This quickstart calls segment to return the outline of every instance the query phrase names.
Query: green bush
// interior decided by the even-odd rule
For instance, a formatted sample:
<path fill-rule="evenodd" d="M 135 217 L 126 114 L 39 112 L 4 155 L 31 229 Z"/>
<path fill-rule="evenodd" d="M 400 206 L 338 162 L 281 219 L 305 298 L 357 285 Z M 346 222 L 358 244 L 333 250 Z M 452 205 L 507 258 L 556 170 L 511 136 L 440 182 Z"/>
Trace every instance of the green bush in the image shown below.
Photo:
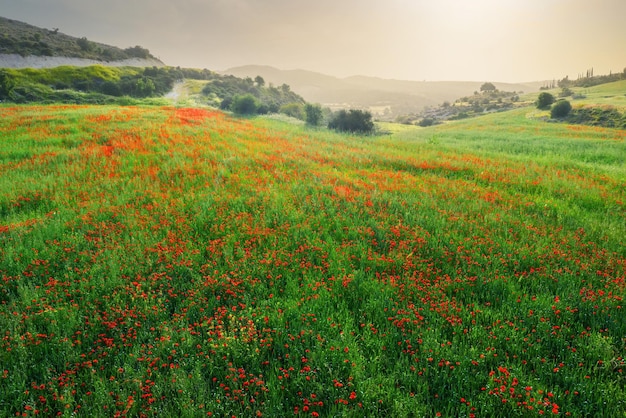
<path fill-rule="evenodd" d="M 137 45 L 138 46 L 131 47 L 124 49 L 125 53 L 132 57 L 146 59 L 151 57 L 151 55 L 148 49 L 142 47 Z"/>
<path fill-rule="evenodd" d="M 552 94 L 545 92 L 541 92 L 543 93 L 540 93 L 536 102 L 536 104 L 537 108 L 542 109 L 547 109 L 555 102 L 555 98 Z"/>
<path fill-rule="evenodd" d="M 351 109 L 349 111 L 341 110 L 339 112 L 335 113 L 328 125 L 328 128 L 343 132 L 364 133 L 371 133 L 374 129 L 374 125 L 371 113 L 366 111 Z"/>
<path fill-rule="evenodd" d="M 624 114 L 614 107 L 610 106 L 587 106 L 585 107 L 577 107 L 576 109 L 572 109 L 566 119 L 568 123 L 588 125 L 591 126 L 598 126 L 610 128 L 626 129 L 626 114 Z"/>
<path fill-rule="evenodd" d="M 288 88 L 277 88 L 271 85 L 267 87 L 260 85 L 258 79 L 255 86 L 255 81 L 250 78 L 243 79 L 230 75 L 221 75 L 215 74 L 210 76 L 211 81 L 204 86 L 202 93 L 208 98 L 218 98 L 222 100 L 222 103 L 230 101 L 237 95 L 241 96 L 248 94 L 254 96 L 259 103 L 260 109 L 257 109 L 256 113 L 274 113 L 279 112 L 282 106 L 294 103 L 304 105 L 304 99 L 292 91 Z M 299 118 L 304 119 L 304 115 L 300 115 Z"/>
<path fill-rule="evenodd" d="M 436 122 L 436 120 L 432 118 L 424 118 L 420 120 L 421 121 L 417 124 L 421 127 L 428 127 L 434 125 Z"/>
<path fill-rule="evenodd" d="M 559 100 L 552 106 L 551 111 L 551 117 L 554 118 L 563 118 L 567 116 L 572 109 L 572 107 L 569 101 L 565 100 Z"/>
<path fill-rule="evenodd" d="M 0 100 L 24 103 L 28 102 L 47 101 L 53 96 L 55 101 L 64 101 L 66 97 L 68 103 L 75 103 L 83 99 L 90 101 L 85 95 L 69 96 L 65 93 L 61 95 L 55 95 L 48 91 L 74 90 L 85 93 L 90 93 L 115 97 L 128 96 L 136 98 L 145 98 L 159 96 L 171 90 L 174 81 L 182 77 L 181 72 L 173 68 L 136 68 L 130 67 L 118 68 L 96 65 L 87 67 L 60 66 L 55 68 L 37 69 L 28 68 L 15 70 L 11 69 L 0 70 Z M 97 101 L 102 101 L 99 95 Z"/>
<path fill-rule="evenodd" d="M 9 97 L 12 91 L 15 86 L 15 80 L 13 76 L 6 70 L 0 70 L 0 99 Z"/>
<path fill-rule="evenodd" d="M 232 105 L 233 99 L 232 97 L 225 97 L 220 103 L 219 108 L 222 110 L 230 110 Z"/>
<path fill-rule="evenodd" d="M 316 126 L 320 125 L 322 121 L 323 115 L 322 109 L 320 105 L 307 103 L 304 108 L 306 115 L 306 123 L 312 126 Z"/>
<path fill-rule="evenodd" d="M 39 84 L 26 83 L 17 85 L 10 91 L 9 98 L 12 102 L 17 103 L 44 102 L 50 100 L 53 94 L 53 90 L 49 87 Z"/>
<path fill-rule="evenodd" d="M 302 103 L 293 102 L 281 106 L 279 112 L 289 116 L 297 119 L 304 120 L 305 118 L 305 111 L 304 107 Z"/>
<path fill-rule="evenodd" d="M 94 44 L 85 37 L 84 37 L 77 39 L 76 43 L 80 48 L 83 51 L 90 52 L 94 50 Z"/>
<path fill-rule="evenodd" d="M 230 106 L 231 110 L 236 114 L 241 115 L 252 115 L 256 114 L 259 104 L 257 100 L 253 95 L 249 94 L 239 95 L 233 97 L 232 102 Z"/>

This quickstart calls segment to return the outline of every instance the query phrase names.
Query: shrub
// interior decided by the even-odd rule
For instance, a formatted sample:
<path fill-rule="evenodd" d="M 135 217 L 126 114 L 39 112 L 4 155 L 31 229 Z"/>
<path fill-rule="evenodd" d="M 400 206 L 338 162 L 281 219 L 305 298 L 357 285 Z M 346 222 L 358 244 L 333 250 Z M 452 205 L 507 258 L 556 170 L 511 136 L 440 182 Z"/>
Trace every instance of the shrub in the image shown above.
<path fill-rule="evenodd" d="M 277 113 L 274 111 L 272 111 L 271 107 L 268 105 L 263 103 L 259 103 L 256 113 L 260 115 L 265 115 L 271 113 Z"/>
<path fill-rule="evenodd" d="M 9 98 L 13 103 L 45 102 L 49 102 L 51 97 L 53 94 L 53 90 L 49 87 L 41 84 L 29 83 L 17 85 L 10 91 Z"/>
<path fill-rule="evenodd" d="M 279 111 L 281 106 L 293 103 L 298 103 L 302 106 L 305 102 L 304 99 L 289 90 L 286 94 L 284 91 L 272 86 L 266 87 L 255 85 L 255 82 L 251 78 L 243 79 L 232 76 L 224 76 L 207 74 L 207 77 L 212 77 L 212 81 L 206 84 L 201 93 L 209 98 L 218 98 L 224 100 L 231 99 L 236 96 L 251 95 L 256 99 L 258 104 L 265 113 L 274 113 Z M 262 113 L 257 108 L 256 113 Z M 304 119 L 303 113 L 300 117 Z"/>
<path fill-rule="evenodd" d="M 536 102 L 536 104 L 537 108 L 542 109 L 548 109 L 555 101 L 555 99 L 553 95 L 547 92 L 543 92 L 541 93 L 540 93 Z"/>
<path fill-rule="evenodd" d="M 84 37 L 77 39 L 76 43 L 82 51 L 89 52 L 93 50 L 94 48 L 94 44 L 85 37 Z"/>
<path fill-rule="evenodd" d="M 328 128 L 343 132 L 366 133 L 370 133 L 374 131 L 374 125 L 371 113 L 366 111 L 351 109 L 349 111 L 341 110 L 335 114 L 329 123 Z"/>
<path fill-rule="evenodd" d="M 280 112 L 291 117 L 303 120 L 305 119 L 305 113 L 304 106 L 300 103 L 293 102 L 284 105 L 280 107 Z"/>
<path fill-rule="evenodd" d="M 560 100 L 554 104 L 551 109 L 551 117 L 554 118 L 562 118 L 566 117 L 569 113 L 571 111 L 572 107 L 569 101 L 565 100 Z"/>
<path fill-rule="evenodd" d="M 570 123 L 580 124 L 594 126 L 600 126 L 610 128 L 626 129 L 626 114 L 622 114 L 619 110 L 613 107 L 609 106 L 600 107 L 596 106 L 588 106 L 586 107 L 577 107 L 576 109 L 572 109 L 567 118 L 567 122 Z"/>
<path fill-rule="evenodd" d="M 9 96 L 16 84 L 13 76 L 6 70 L 0 70 L 0 99 L 4 98 Z"/>
<path fill-rule="evenodd" d="M 232 111 L 236 114 L 241 115 L 252 115 L 256 114 L 259 104 L 256 98 L 250 94 L 245 94 L 243 95 L 237 95 L 233 97 L 232 102 L 230 107 Z"/>
<path fill-rule="evenodd" d="M 485 82 L 480 88 L 480 91 L 483 92 L 492 92 L 497 90 L 494 84 L 489 82 Z"/>
<path fill-rule="evenodd" d="M 427 127 L 431 126 L 435 124 L 436 120 L 432 118 L 424 118 L 417 124 L 421 127 Z"/>
<path fill-rule="evenodd" d="M 313 126 L 317 126 L 321 123 L 323 115 L 322 110 L 320 105 L 307 103 L 305 106 L 306 120 L 306 124 Z"/>
<path fill-rule="evenodd" d="M 147 59 L 148 57 L 149 59 L 151 55 L 148 49 L 142 47 L 137 45 L 138 46 L 131 47 L 124 49 L 124 52 L 131 57 Z"/>
<path fill-rule="evenodd" d="M 150 78 L 144 77 L 136 80 L 135 96 L 140 97 L 149 97 L 153 95 L 156 89 L 154 82 Z"/>
<path fill-rule="evenodd" d="M 220 106 L 219 106 L 221 110 L 227 110 L 231 109 L 231 106 L 233 101 L 232 97 L 226 97 L 221 101 Z"/>

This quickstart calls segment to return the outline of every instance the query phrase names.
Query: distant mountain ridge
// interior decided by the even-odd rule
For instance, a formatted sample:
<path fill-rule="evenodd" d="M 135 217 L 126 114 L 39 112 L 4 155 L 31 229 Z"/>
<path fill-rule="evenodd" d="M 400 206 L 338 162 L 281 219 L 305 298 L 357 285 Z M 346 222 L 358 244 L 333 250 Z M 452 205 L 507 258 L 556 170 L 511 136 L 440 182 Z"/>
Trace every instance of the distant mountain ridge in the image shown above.
<path fill-rule="evenodd" d="M 22 22 L 6 18 L 0 16 L 0 67 L 7 68 L 44 68 L 62 65 L 84 66 L 98 64 L 109 65 L 150 66 L 164 66 L 163 62 L 151 55 L 148 50 L 139 46 L 130 47 L 125 49 L 92 41 L 84 37 L 78 38 L 61 33 L 58 29 L 44 29 Z"/>
<path fill-rule="evenodd" d="M 306 70 L 281 70 L 270 66 L 248 65 L 228 69 L 222 72 L 240 77 L 251 77 L 262 76 L 266 82 L 277 84 L 287 84 L 307 101 L 314 102 L 333 108 L 344 108 L 351 107 L 368 109 L 379 118 L 391 120 L 400 115 L 421 112 L 426 106 L 435 106 L 447 101 L 452 101 L 480 90 L 482 82 L 456 81 L 440 81 L 434 82 L 385 79 L 365 76 L 356 76 L 340 78 Z M 508 83 L 492 82 L 499 90 L 523 92 L 527 93 L 538 91 L 545 81 L 524 83 Z"/>

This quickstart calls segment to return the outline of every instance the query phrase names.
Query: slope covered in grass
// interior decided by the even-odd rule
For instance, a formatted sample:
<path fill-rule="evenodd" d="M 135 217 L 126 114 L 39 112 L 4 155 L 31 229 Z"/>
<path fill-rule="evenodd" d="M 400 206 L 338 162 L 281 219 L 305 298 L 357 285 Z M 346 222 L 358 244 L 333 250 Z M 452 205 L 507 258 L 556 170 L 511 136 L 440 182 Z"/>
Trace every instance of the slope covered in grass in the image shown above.
<path fill-rule="evenodd" d="M 194 109 L 128 107 L 0 106 L 0 321 L 3 333 L 0 342 L 0 414 L 104 416 L 386 416 L 620 416 L 626 413 L 624 367 L 626 324 L 623 320 L 625 287 L 626 179 L 624 131 L 550 124 L 528 117 L 528 109 L 427 129 L 404 127 L 392 135 L 362 138 L 333 134 L 271 120 L 234 120 L 218 112 Z"/>
<path fill-rule="evenodd" d="M 140 59 L 150 63 L 145 65 L 164 65 L 161 61 L 151 55 L 147 49 L 137 46 L 122 49 L 117 47 L 91 41 L 84 37 L 78 38 L 61 33 L 58 28 L 52 29 L 46 29 L 0 16 L 0 63 L 20 62 L 13 59 L 14 54 L 21 57 L 70 57 L 79 59 L 103 61 L 107 62 Z M 47 67 L 45 58 L 41 63 Z M 31 64 L 36 61 L 30 60 Z"/>

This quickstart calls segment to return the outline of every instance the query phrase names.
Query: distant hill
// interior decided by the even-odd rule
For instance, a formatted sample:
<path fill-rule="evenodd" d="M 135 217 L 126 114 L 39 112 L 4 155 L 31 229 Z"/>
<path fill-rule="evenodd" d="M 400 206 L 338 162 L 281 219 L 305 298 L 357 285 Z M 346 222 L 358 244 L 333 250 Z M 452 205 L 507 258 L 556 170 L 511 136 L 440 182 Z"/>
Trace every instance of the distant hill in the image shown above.
<path fill-rule="evenodd" d="M 26 67 L 37 68 L 52 67 L 62 65 L 73 65 L 78 66 L 109 63 L 117 63 L 121 65 L 152 66 L 164 66 L 163 62 L 150 54 L 149 50 L 140 46 L 131 47 L 124 49 L 92 41 L 85 38 L 78 38 L 64 34 L 55 29 L 44 29 L 22 22 L 0 17 L 0 67 L 9 68 L 22 68 Z"/>
<path fill-rule="evenodd" d="M 461 97 L 470 95 L 479 90 L 483 83 L 456 81 L 437 82 L 394 80 L 362 76 L 339 78 L 315 72 L 300 70 L 282 70 L 269 66 L 257 66 L 251 65 L 232 68 L 222 72 L 240 77 L 255 77 L 259 74 L 266 82 L 279 85 L 284 83 L 290 85 L 293 90 L 310 102 L 316 102 L 334 109 L 351 107 L 368 109 L 380 119 L 392 120 L 397 116 L 421 112 L 426 106 L 435 106 L 447 101 L 453 101 Z M 522 92 L 526 93 L 538 91 L 545 81 L 525 83 L 494 83 L 499 90 Z"/>

